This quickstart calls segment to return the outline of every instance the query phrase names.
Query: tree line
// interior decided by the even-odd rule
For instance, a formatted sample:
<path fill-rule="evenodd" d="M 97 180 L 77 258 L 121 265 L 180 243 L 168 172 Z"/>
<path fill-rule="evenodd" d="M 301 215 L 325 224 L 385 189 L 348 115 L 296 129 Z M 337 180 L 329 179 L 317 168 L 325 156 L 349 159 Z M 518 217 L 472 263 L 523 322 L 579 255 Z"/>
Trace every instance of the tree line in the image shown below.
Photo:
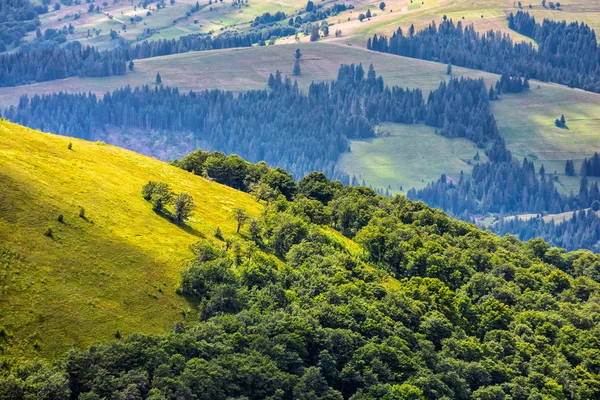
<path fill-rule="evenodd" d="M 87 139 L 102 139 L 107 126 L 141 129 L 152 134 L 141 133 L 128 142 L 128 133 L 110 133 L 122 144 L 133 143 L 133 147 L 148 142 L 145 148 L 135 147 L 138 151 L 152 154 L 156 142 L 163 151 L 165 147 L 184 148 L 190 143 L 202 144 L 212 150 L 238 154 L 253 162 L 264 160 L 269 164 L 286 168 L 298 179 L 313 170 L 320 170 L 349 184 L 348 175 L 334 166 L 340 154 L 348 150 L 348 139 L 374 137 L 374 125 L 382 122 L 425 123 L 439 129 L 440 134 L 449 137 L 466 137 L 481 146 L 499 140 L 495 121 L 490 112 L 484 80 L 454 79 L 443 83 L 429 95 L 426 103 L 421 91 L 385 86 L 383 80 L 371 66 L 366 73 L 361 65 L 342 65 L 336 80 L 329 83 L 312 83 L 306 93 L 299 90 L 297 84 L 277 73 L 268 79 L 269 90 L 257 90 L 235 95 L 231 92 L 217 90 L 182 93 L 177 89 L 161 86 L 118 89 L 99 98 L 91 94 L 69 94 L 61 93 L 21 98 L 18 106 L 5 110 L 4 114 L 8 119 L 34 128 Z"/>
<path fill-rule="evenodd" d="M 190 261 L 182 268 L 179 292 L 197 305 L 197 311 L 164 335 L 120 335 L 108 343 L 70 351 L 52 363 L 13 360 L 1 364 L 0 391 L 6 398 L 71 399 L 232 399 L 313 399 L 324 400 L 409 399 L 413 400 L 456 399 L 590 399 L 600 397 L 598 354 L 600 350 L 597 299 L 600 292 L 600 256 L 585 251 L 567 252 L 536 239 L 523 244 L 511 236 L 501 238 L 401 196 L 392 199 L 377 195 L 369 188 L 345 186 L 327 179 L 322 173 L 311 173 L 299 182 L 294 197 L 271 200 L 260 217 L 245 221 L 232 246 L 227 238 L 205 238 L 190 247 Z M 343 240 L 331 233 L 331 228 L 348 237 Z"/>
<path fill-rule="evenodd" d="M 490 230 L 501 235 L 508 233 L 515 234 L 522 240 L 529 240 L 535 238 L 541 238 L 557 246 L 568 250 L 585 249 L 600 253 L 600 219 L 597 212 L 600 208 L 600 203 L 597 199 L 590 209 L 575 211 L 571 218 L 563 218 L 563 220 L 556 220 L 552 219 L 547 222 L 541 217 L 532 218 L 527 220 L 516 218 L 502 218 L 496 223 L 490 226 Z"/>
<path fill-rule="evenodd" d="M 600 191 L 596 182 L 590 185 L 586 177 L 582 178 L 579 193 L 567 195 L 561 194 L 554 185 L 554 175 L 546 174 L 543 170 L 537 173 L 533 162 L 525 158 L 522 163 L 515 159 L 507 161 L 479 163 L 474 166 L 470 178 L 461 173 L 458 179 L 453 180 L 443 175 L 439 180 L 430 183 L 422 190 L 410 189 L 407 195 L 411 198 L 425 201 L 431 206 L 440 208 L 469 221 L 475 215 L 485 215 L 489 213 L 506 214 L 532 213 L 537 214 L 549 213 L 554 214 L 576 210 L 589 207 L 596 200 L 600 200 Z"/>
<path fill-rule="evenodd" d="M 483 34 L 476 31 L 473 25 L 464 27 L 461 21 L 455 24 L 451 19 L 445 20 L 438 26 L 433 22 L 426 28 L 416 33 L 412 25 L 406 35 L 400 27 L 390 38 L 375 35 L 366 42 L 369 49 L 403 56 L 446 63 L 516 77 L 552 82 L 595 92 L 600 92 L 600 73 L 598 61 L 598 49 L 595 34 L 587 25 L 574 23 L 556 22 L 545 20 L 542 25 L 536 24 L 532 33 L 528 27 L 535 22 L 527 13 L 519 12 L 517 16 L 510 14 L 509 23 L 518 31 L 523 30 L 524 34 L 533 34 L 538 46 L 524 41 L 515 43 L 509 35 L 491 30 Z M 534 21 L 526 23 L 520 21 Z"/>

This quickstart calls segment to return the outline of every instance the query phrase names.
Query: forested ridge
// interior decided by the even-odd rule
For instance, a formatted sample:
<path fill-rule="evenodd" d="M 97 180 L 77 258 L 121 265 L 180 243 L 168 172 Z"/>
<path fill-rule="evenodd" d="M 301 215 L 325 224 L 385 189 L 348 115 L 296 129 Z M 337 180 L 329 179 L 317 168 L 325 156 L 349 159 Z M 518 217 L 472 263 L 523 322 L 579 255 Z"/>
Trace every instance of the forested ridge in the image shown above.
<path fill-rule="evenodd" d="M 443 212 L 399 196 L 392 199 L 375 194 L 370 188 L 345 186 L 328 180 L 322 173 L 311 173 L 299 182 L 277 179 L 286 173 L 236 160 L 237 165 L 245 166 L 238 179 L 248 182 L 257 178 L 274 192 L 260 217 L 244 223 L 237 246 L 227 246 L 217 238 L 203 239 L 190 248 L 193 257 L 182 271 L 179 293 L 198 303 L 197 322 L 179 323 L 165 336 L 134 335 L 82 350 L 72 350 L 53 363 L 6 360 L 0 374 L 0 391 L 6 399 L 225 399 L 229 398 L 270 399 L 591 399 L 600 397 L 600 312 L 597 305 L 600 294 L 600 256 L 587 251 L 565 252 L 538 239 L 523 243 L 510 236 L 502 238 L 446 216 Z M 179 166 L 207 172 L 223 155 L 199 152 L 177 162 Z M 345 241 L 327 232 L 325 225 L 346 235 Z M 277 264 L 269 254 L 279 257 Z"/>
<path fill-rule="evenodd" d="M 367 47 L 372 50 L 445 63 L 501 74 L 505 73 L 511 76 L 552 82 L 595 92 L 600 92 L 600 73 L 599 54 L 595 32 L 585 24 L 558 22 L 545 20 L 541 26 L 527 13 L 519 11 L 515 17 L 512 13 L 509 17 L 509 26 L 517 31 L 533 38 L 539 46 L 524 41 L 514 43 L 510 36 L 499 31 L 477 32 L 472 24 L 464 28 L 461 21 L 454 23 L 451 19 L 445 20 L 437 26 L 434 21 L 426 29 L 416 32 L 412 25 L 406 35 L 400 27 L 390 38 L 376 35 L 368 39 Z"/>
<path fill-rule="evenodd" d="M 210 149 L 239 154 L 252 162 L 264 160 L 269 164 L 286 168 L 298 179 L 313 170 L 319 170 L 348 183 L 348 175 L 334 167 L 340 153 L 348 151 L 348 139 L 374 136 L 374 126 L 381 122 L 424 123 L 438 128 L 440 134 L 449 137 L 466 137 L 481 147 L 500 141 L 495 121 L 490 112 L 487 92 L 483 80 L 455 79 L 441 83 L 438 89 L 431 92 L 426 102 L 421 91 L 385 86 L 383 80 L 371 66 L 366 74 L 361 65 L 342 65 L 336 80 L 329 83 L 312 83 L 307 93 L 300 91 L 296 83 L 278 73 L 268 79 L 269 90 L 249 91 L 236 96 L 231 92 L 216 90 L 199 92 L 181 93 L 176 89 L 162 86 L 119 89 L 98 99 L 95 95 L 55 93 L 48 95 L 21 98 L 18 106 L 5 110 L 4 114 L 8 119 L 34 128 L 87 139 L 96 138 L 107 124 L 125 128 L 140 128 L 145 132 L 158 131 L 165 134 L 152 136 L 162 147 L 169 146 L 176 148 L 190 139 L 186 132 L 191 132 L 191 139 L 207 144 Z"/>

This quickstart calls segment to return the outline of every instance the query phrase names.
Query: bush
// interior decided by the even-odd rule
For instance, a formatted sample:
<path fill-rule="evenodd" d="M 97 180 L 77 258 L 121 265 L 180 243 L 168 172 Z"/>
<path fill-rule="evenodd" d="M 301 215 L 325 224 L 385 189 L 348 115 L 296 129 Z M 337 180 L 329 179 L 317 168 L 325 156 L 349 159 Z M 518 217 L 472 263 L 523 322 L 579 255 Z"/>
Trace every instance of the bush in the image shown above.
<path fill-rule="evenodd" d="M 59 221 L 57 222 L 63 223 L 63 221 L 64 219 L 62 214 L 59 214 L 57 220 Z"/>
<path fill-rule="evenodd" d="M 51 228 L 49 228 L 45 231 L 44 235 L 51 238 L 53 237 L 53 232 Z"/>

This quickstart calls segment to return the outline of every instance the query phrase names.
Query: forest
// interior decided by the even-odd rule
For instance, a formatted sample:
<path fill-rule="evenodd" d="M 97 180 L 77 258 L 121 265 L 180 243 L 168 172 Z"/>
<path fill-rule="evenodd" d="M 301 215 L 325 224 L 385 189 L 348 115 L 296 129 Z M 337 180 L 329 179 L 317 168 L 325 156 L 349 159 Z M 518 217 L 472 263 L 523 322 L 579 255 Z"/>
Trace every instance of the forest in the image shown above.
<path fill-rule="evenodd" d="M 501 238 L 401 196 L 386 198 L 365 187 L 350 187 L 329 180 L 321 173 L 312 173 L 288 186 L 289 199 L 282 194 L 265 202 L 267 207 L 259 218 L 243 221 L 241 233 L 253 243 L 248 247 L 228 246 L 216 237 L 203 239 L 190 247 L 192 258 L 182 270 L 179 293 L 198 303 L 198 322 L 179 323 L 165 336 L 134 335 L 82 350 L 71 350 L 55 363 L 12 361 L 0 376 L 0 392 L 7 398 L 98 399 L 344 399 L 533 399 L 598 398 L 600 394 L 600 314 L 596 305 L 600 289 L 600 256 L 586 251 L 566 252 L 537 239 L 524 243 L 509 235 Z M 185 158 L 188 165 L 207 171 L 220 154 L 194 153 Z M 326 233 L 323 225 L 339 231 L 363 250 L 356 252 L 343 241 Z M 245 180 L 265 166 L 246 164 Z M 276 191 L 278 179 L 262 181 Z"/>
<path fill-rule="evenodd" d="M 470 216 L 478 214 L 497 213 L 533 213 L 540 214 L 546 212 L 553 214 L 565 212 L 589 207 L 595 200 L 600 200 L 600 191 L 596 182 L 590 185 L 586 177 L 582 178 L 579 192 L 568 196 L 560 194 L 554 184 L 554 177 L 543 170 L 543 165 L 538 172 L 533 163 L 526 158 L 521 162 L 515 159 L 498 163 L 490 162 L 476 164 L 473 169 L 471 177 L 460 176 L 456 182 L 443 175 L 438 181 L 429 183 L 424 189 L 419 190 L 411 189 L 408 193 L 409 197 L 427 202 L 431 206 L 441 208 L 455 215 L 468 220 Z"/>
<path fill-rule="evenodd" d="M 340 154 L 348 150 L 348 139 L 374 137 L 374 125 L 381 122 L 424 123 L 436 127 L 441 135 L 449 137 L 466 137 L 482 147 L 500 140 L 495 120 L 490 112 L 488 94 L 483 80 L 455 79 L 441 83 L 438 89 L 431 92 L 426 102 L 420 89 L 409 90 L 396 87 L 387 87 L 371 65 L 366 73 L 361 65 L 342 65 L 335 82 L 311 84 L 307 93 L 300 91 L 296 83 L 278 73 L 268 79 L 269 90 L 249 91 L 236 96 L 231 92 L 216 90 L 200 92 L 181 93 L 176 89 L 159 85 L 155 87 L 123 88 L 107 94 L 100 99 L 91 94 L 67 94 L 63 93 L 21 98 L 18 106 L 7 109 L 2 113 L 9 120 L 43 130 L 86 139 L 98 139 L 106 125 L 142 129 L 146 132 L 157 131 L 165 134 L 150 137 L 161 143 L 161 147 L 183 148 L 182 142 L 192 140 L 205 145 L 207 149 L 238 154 L 251 162 L 266 161 L 269 165 L 284 167 L 298 179 L 311 171 L 317 170 L 349 184 L 349 176 L 334 165 Z M 175 150 L 174 157 L 182 155 Z M 491 150 L 491 158 L 497 153 Z"/>
<path fill-rule="evenodd" d="M 583 249 L 588 249 L 600 254 L 600 218 L 596 213 L 600 208 L 600 202 L 596 200 L 590 209 L 575 211 L 572 218 L 561 220 L 551 220 L 547 222 L 541 218 L 534 218 L 527 220 L 515 218 L 508 219 L 502 218 L 496 223 L 491 226 L 490 230 L 501 235 L 508 233 L 516 235 L 522 240 L 529 240 L 533 238 L 542 238 L 547 241 L 552 243 L 556 246 L 564 248 L 568 250 Z"/>
<path fill-rule="evenodd" d="M 33 5 L 27 0 L 0 0 L 0 52 L 17 47 L 21 44 L 22 38 L 29 32 L 35 31 L 40 23 L 38 15 L 47 13 L 48 9 L 47 5 Z"/>
<path fill-rule="evenodd" d="M 412 25 L 406 35 L 400 27 L 390 38 L 375 35 L 366 42 L 369 49 L 403 56 L 445 63 L 515 77 L 558 83 L 598 93 L 600 89 L 600 72 L 599 55 L 595 32 L 585 24 L 545 21 L 540 25 L 528 13 L 519 11 L 516 15 L 509 15 L 509 26 L 517 31 L 533 38 L 538 46 L 524 41 L 515 43 L 509 35 L 491 30 L 483 34 L 476 31 L 473 25 L 463 27 L 462 20 L 455 23 L 450 19 L 446 19 L 436 27 L 435 21 L 417 33 Z"/>

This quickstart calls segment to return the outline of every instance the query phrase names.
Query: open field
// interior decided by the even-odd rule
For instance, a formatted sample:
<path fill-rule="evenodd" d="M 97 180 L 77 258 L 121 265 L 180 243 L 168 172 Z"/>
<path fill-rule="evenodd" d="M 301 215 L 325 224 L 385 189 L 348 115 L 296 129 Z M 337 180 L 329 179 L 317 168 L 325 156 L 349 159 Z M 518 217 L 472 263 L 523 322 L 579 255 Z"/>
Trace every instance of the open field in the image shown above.
<path fill-rule="evenodd" d="M 267 88 L 268 75 L 279 70 L 285 75 L 292 75 L 295 49 L 300 48 L 303 55 L 301 61 L 302 74 L 296 78 L 300 86 L 306 89 L 312 81 L 335 80 L 340 65 L 344 63 L 362 63 L 366 68 L 371 62 L 375 66 L 377 73 L 383 75 L 387 84 L 405 87 L 418 87 L 428 91 L 438 87 L 440 81 L 447 78 L 445 65 L 387 54 L 374 52 L 348 45 L 343 40 L 331 43 L 306 43 L 184 53 L 135 61 L 135 70 L 124 75 L 99 78 L 71 78 L 8 88 L 0 88 L 0 107 L 6 107 L 12 104 L 17 104 L 21 95 L 47 94 L 60 90 L 66 92 L 91 92 L 101 96 L 107 91 L 126 86 L 154 85 L 156 74 L 160 72 L 164 86 L 178 86 L 182 91 L 212 89 L 231 90 L 237 92 L 248 90 Z M 499 78 L 492 74 L 455 67 L 454 74 L 458 76 L 484 77 L 489 85 L 493 83 Z"/>
<path fill-rule="evenodd" d="M 565 160 L 574 159 L 576 172 L 579 172 L 580 164 L 583 158 L 590 157 L 595 152 L 600 152 L 600 95 L 575 89 L 568 89 L 562 86 L 550 84 L 532 84 L 531 90 L 527 93 L 504 95 L 501 100 L 493 103 L 492 109 L 500 129 L 511 151 L 519 158 L 528 157 L 539 167 L 543 164 L 547 172 L 551 173 L 557 171 L 560 177 L 559 186 L 566 192 L 579 191 L 579 177 L 569 177 L 564 174 Z M 566 116 L 568 129 L 555 128 L 554 121 L 563 114 Z"/>
<path fill-rule="evenodd" d="M 387 189 L 392 193 L 404 192 L 408 191 L 411 187 L 422 188 L 432 180 L 436 180 L 442 174 L 448 174 L 451 178 L 459 176 L 460 172 L 470 173 L 472 167 L 468 162 L 473 162 L 474 155 L 479 151 L 482 161 L 486 159 L 485 154 L 470 141 L 466 139 L 448 139 L 434 133 L 434 128 L 423 125 L 383 124 L 378 128 L 383 137 L 370 140 L 356 141 L 351 142 L 351 152 L 343 154 L 339 161 L 339 165 L 348 171 L 351 176 L 355 175 L 361 184 L 363 180 L 374 187 Z"/>
<path fill-rule="evenodd" d="M 96 342 L 113 339 L 117 330 L 125 336 L 131 333 L 166 333 L 193 306 L 176 294 L 180 272 L 191 255 L 188 246 L 204 237 L 211 237 L 218 225 L 226 236 L 244 240 L 235 234 L 235 222 L 230 218 L 233 207 L 242 207 L 255 216 L 261 208 L 251 196 L 178 169 L 154 159 L 112 146 L 42 133 L 5 122 L 0 122 L 0 267 L 0 323 L 12 337 L 0 344 L 6 347 L 7 354 L 52 356 L 72 347 L 84 347 Z M 195 215 L 187 226 L 180 227 L 152 211 L 150 204 L 141 197 L 141 186 L 151 179 L 166 182 L 178 193 L 185 191 L 192 195 L 197 206 Z M 85 209 L 85 219 L 79 217 L 80 206 Z M 52 238 L 43 235 L 48 228 L 52 228 Z M 57 221 L 59 214 L 64 215 L 63 223 Z M 73 150 L 68 150 L 68 142 L 73 143 Z"/>

